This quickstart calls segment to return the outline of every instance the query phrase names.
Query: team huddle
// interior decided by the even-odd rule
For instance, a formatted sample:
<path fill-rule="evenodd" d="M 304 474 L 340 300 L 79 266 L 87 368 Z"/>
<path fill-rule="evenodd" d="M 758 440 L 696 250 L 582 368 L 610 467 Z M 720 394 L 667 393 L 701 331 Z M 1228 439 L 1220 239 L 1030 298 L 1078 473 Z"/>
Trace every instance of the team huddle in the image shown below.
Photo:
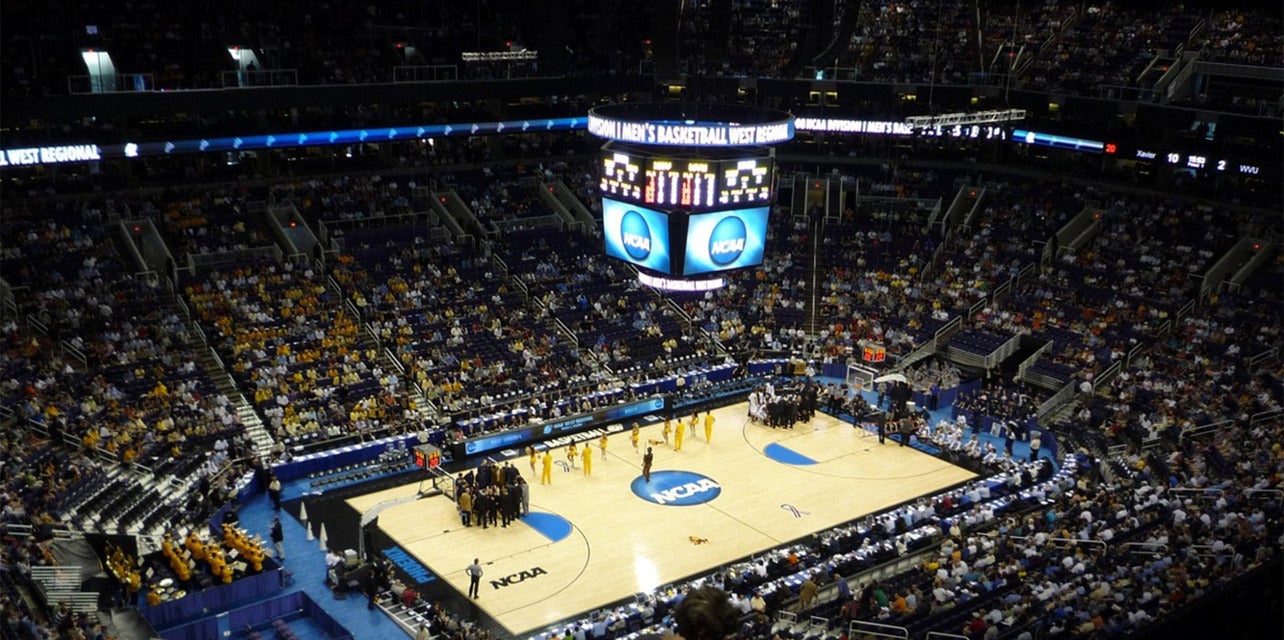
<path fill-rule="evenodd" d="M 752 423 L 763 424 L 775 428 L 791 428 L 799 422 L 806 422 L 810 420 L 818 406 L 819 389 L 815 383 L 809 382 L 797 387 L 788 387 L 777 390 L 773 383 L 769 382 L 755 389 L 748 395 L 748 417 Z"/>
<path fill-rule="evenodd" d="M 516 468 L 510 463 L 500 466 L 487 459 L 475 472 L 471 470 L 457 478 L 455 490 L 456 502 L 463 526 L 480 525 L 483 529 L 493 526 L 507 527 L 510 523 L 529 512 L 529 487 Z"/>

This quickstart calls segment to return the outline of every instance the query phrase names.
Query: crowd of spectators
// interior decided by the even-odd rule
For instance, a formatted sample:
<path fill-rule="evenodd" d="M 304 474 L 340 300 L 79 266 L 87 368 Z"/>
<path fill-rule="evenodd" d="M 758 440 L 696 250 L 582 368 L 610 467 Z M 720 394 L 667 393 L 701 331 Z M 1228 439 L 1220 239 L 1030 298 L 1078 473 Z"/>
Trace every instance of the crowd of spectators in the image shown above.
<path fill-rule="evenodd" d="M 851 622 L 870 622 L 906 628 L 912 637 L 932 630 L 975 638 L 1012 637 L 1123 638 L 1149 629 L 1155 622 L 1222 589 L 1244 573 L 1278 561 L 1282 509 L 1277 482 L 1284 456 L 1279 449 L 1279 421 L 1251 425 L 1245 422 L 1149 456 L 1160 464 L 1133 463 L 1128 473 L 1109 481 L 1095 471 L 1091 455 L 1068 456 L 1056 476 L 1047 477 L 1051 464 L 1017 462 L 967 438 L 960 424 L 945 420 L 934 429 L 919 428 L 919 437 L 949 450 L 997 466 L 990 477 L 818 535 L 813 543 L 779 549 L 692 581 L 663 588 L 636 603 L 600 611 L 540 635 L 551 639 L 580 632 L 595 638 L 612 638 L 638 630 L 663 630 L 673 624 L 666 614 L 689 590 L 710 584 L 732 591 L 732 602 L 744 616 L 737 638 L 800 637 L 827 631 L 814 623 L 818 614 L 836 632 Z M 864 582 L 865 569 L 915 553 L 915 568 Z M 779 611 L 796 612 L 796 617 L 767 618 Z M 833 597 L 816 598 L 822 588 Z"/>
<path fill-rule="evenodd" d="M 1262 15 L 1239 9 L 1226 9 L 1212 12 L 1200 37 L 1203 45 L 1199 50 L 1201 58 L 1213 62 L 1278 68 L 1284 66 L 1284 38 L 1279 15 Z"/>
<path fill-rule="evenodd" d="M 1259 66 L 1279 66 L 1284 56 L 1277 13 L 1187 5 L 1151 10 L 1114 1 L 1087 5 L 1057 1 L 1033 3 L 992 2 L 979 10 L 965 3 L 897 2 L 886 1 L 862 4 L 850 32 L 837 34 L 847 41 L 833 58 L 819 63 L 809 60 L 796 70 L 803 72 L 813 67 L 834 68 L 842 79 L 877 82 L 963 84 L 982 82 L 1064 93 L 1096 96 L 1102 87 L 1137 87 L 1143 72 L 1156 61 L 1171 60 L 1181 46 L 1210 61 Z M 697 5 L 683 35 L 691 54 L 693 72 L 777 78 L 789 65 L 804 35 L 805 7 L 791 3 L 772 3 L 770 8 L 748 1 L 734 4 L 733 12 L 743 12 L 739 37 L 731 37 L 717 26 L 718 3 Z M 762 48 L 763 41 L 779 44 Z"/>
<path fill-rule="evenodd" d="M 88 73 L 76 52 L 85 47 L 109 51 L 119 74 L 150 74 L 152 88 L 169 91 L 255 84 L 358 84 L 410 79 L 504 78 L 538 74 L 633 70 L 648 53 L 650 34 L 643 24 L 622 24 L 609 36 L 594 28 L 578 34 L 580 40 L 612 39 L 613 55 L 585 56 L 578 41 L 541 48 L 538 62 L 462 63 L 460 51 L 523 49 L 521 32 L 539 32 L 548 15 L 499 5 L 465 9 L 443 6 L 426 7 L 400 2 L 326 8 L 326 19 L 319 18 L 315 8 L 292 0 L 266 10 L 237 3 L 215 9 L 201 5 L 159 12 L 154 2 L 135 3 L 124 11 L 94 2 L 22 3 L 6 12 L 5 91 L 16 95 L 65 94 L 69 77 Z M 835 66 L 859 81 L 966 84 L 982 77 L 1003 84 L 1011 73 L 1025 71 L 1015 82 L 1044 90 L 1095 95 L 1100 86 L 1132 86 L 1150 62 L 1183 46 L 1209 60 L 1260 66 L 1278 66 L 1283 58 L 1278 15 L 1246 7 L 1209 9 L 1199 4 L 1149 10 L 1114 1 L 1085 5 L 1057 0 L 1030 4 L 1011 2 L 991 3 L 979 11 L 967 3 L 895 2 L 884 0 L 851 8 L 856 19 L 846 19 L 846 6 L 829 16 L 838 44 L 821 67 Z M 818 64 L 793 58 L 828 48 L 808 32 L 812 8 L 804 2 L 740 0 L 730 3 L 696 3 L 684 8 L 679 35 L 679 52 L 691 73 L 777 77 L 788 68 L 801 73 Z M 257 62 L 240 72 L 232 48 L 253 50 Z M 427 76 L 397 74 L 397 67 L 442 66 Z M 44 34 L 39 44 L 30 34 Z"/>
<path fill-rule="evenodd" d="M 1259 225 L 1234 213 L 1209 206 L 1196 207 L 1160 199 L 1117 196 L 1096 213 L 1100 230 L 1090 242 L 1078 250 L 1062 249 L 1051 270 L 1038 271 L 1015 286 L 1002 299 L 992 300 L 969 319 L 969 326 L 1012 334 L 1029 334 L 1052 345 L 1033 366 L 1035 370 L 1063 384 L 1075 379 L 1087 380 L 1119 360 L 1143 340 L 1155 337 L 1174 320 L 1181 306 L 1199 295 L 1200 276 L 1244 234 L 1254 235 L 1265 232 Z M 1047 188 L 1006 184 L 998 191 L 1019 203 L 1002 218 L 1023 218 L 1031 199 L 1047 203 L 1033 207 L 1042 223 L 1011 231 L 982 225 L 981 236 L 1008 237 L 1009 233 L 1027 233 L 1023 251 L 1014 254 L 1010 275 L 1018 275 L 1024 267 L 1041 264 L 1042 241 L 1049 241 L 1052 232 L 1069 218 L 1109 195 L 1100 192 L 1063 190 L 1059 196 L 1039 194 Z M 986 206 L 987 218 L 996 207 Z"/>
<path fill-rule="evenodd" d="M 505 280 L 496 264 L 476 252 L 447 244 L 430 246 L 418 238 L 413 244 L 358 247 L 341 257 L 333 273 L 380 342 L 393 353 L 427 400 L 460 428 L 459 436 L 473 435 L 473 419 L 483 419 L 475 431 L 504 427 L 578 411 L 578 393 L 590 391 L 590 380 L 575 348 L 526 306 L 521 288 Z"/>
<path fill-rule="evenodd" d="M 19 312 L 37 320 L 44 332 L 21 345 L 14 337 L 10 376 L 3 385 L 21 416 L 43 424 L 53 437 L 73 439 L 92 449 L 99 449 L 119 462 L 143 464 L 155 470 L 185 473 L 204 463 L 202 447 L 220 437 L 230 438 L 240 427 L 227 398 L 215 393 L 211 379 L 194 364 L 194 338 L 179 307 L 164 301 L 168 295 L 154 278 L 138 277 L 129 269 L 102 227 L 61 225 L 56 219 L 37 226 L 23 215 L 5 222 L 26 241 L 8 250 L 10 285 L 31 287 Z"/>
<path fill-rule="evenodd" d="M 975 431 L 985 426 L 983 418 L 990 417 L 1003 424 L 1019 424 L 1023 434 L 1025 425 L 1037 419 L 1038 403 L 1035 396 L 1031 395 L 1016 385 L 995 381 L 988 382 L 974 391 L 960 393 L 954 405 L 957 413 L 966 416 L 967 422 Z"/>
<path fill-rule="evenodd" d="M 445 24 L 473 23 L 469 34 L 481 35 L 480 12 L 445 6 L 426 7 L 405 2 L 324 6 L 325 14 L 316 13 L 321 8 L 297 2 L 283 2 L 267 8 L 240 2 L 215 8 L 199 5 L 164 10 L 154 2 L 135 3 L 126 10 L 94 1 L 15 5 L 6 12 L 6 33 L 14 42 L 6 52 L 8 78 L 18 94 L 66 93 L 68 77 L 87 73 L 76 54 L 82 46 L 110 52 L 118 74 L 151 74 L 156 89 L 173 90 L 218 88 L 238 85 L 237 63 L 228 50 L 244 48 L 255 50 L 257 61 L 240 76 L 251 84 L 349 84 L 393 81 L 395 66 L 435 64 L 460 66 L 449 80 L 469 71 L 459 61 L 459 52 L 477 47 L 461 30 L 443 28 Z M 47 44 L 37 45 L 32 34 L 37 34 L 66 49 L 59 52 Z M 503 20 L 504 12 L 498 7 L 486 11 L 486 17 Z M 289 75 L 273 74 L 273 70 L 290 70 Z M 503 37 L 488 33 L 487 41 Z"/>
<path fill-rule="evenodd" d="M 600 241 L 587 237 L 567 237 L 563 234 L 533 231 L 512 235 L 500 252 L 513 274 L 527 289 L 532 300 L 538 301 L 537 317 L 550 322 L 556 321 L 569 330 L 580 348 L 616 373 L 626 375 L 647 367 L 661 372 L 671 368 L 668 362 L 705 351 L 707 346 L 660 296 L 637 283 L 629 268 L 601 255 Z"/>
<path fill-rule="evenodd" d="M 636 284 L 622 265 L 601 257 L 599 239 L 540 230 L 513 234 L 477 251 L 429 239 L 353 232 L 328 273 L 297 262 L 255 264 L 187 280 L 183 295 L 212 345 L 278 439 L 288 441 L 405 431 L 420 426 L 411 383 L 447 413 L 458 437 L 625 400 L 629 371 L 659 371 L 707 349 L 698 326 L 739 352 L 781 350 L 804 342 L 810 283 L 802 256 L 822 247 L 822 318 L 852 318 L 857 328 L 830 326 L 819 337 L 839 355 L 863 340 L 877 340 L 904 354 L 931 333 L 930 325 L 964 313 L 996 285 L 1039 259 L 1032 246 L 1079 209 L 1087 197 L 1060 184 L 998 186 L 933 264 L 936 240 L 919 206 L 862 208 L 817 242 L 814 217 L 774 215 L 765 266 L 733 276 L 728 288 L 708 295 L 671 298 L 692 318 L 693 326 L 664 298 Z M 1087 408 L 1081 423 L 1133 444 L 1159 439 L 1174 448 L 1164 456 L 1131 451 L 1124 467 L 1136 473 L 1110 492 L 1145 486 L 1218 486 L 1227 502 L 1208 517 L 1222 527 L 1176 522 L 1174 503 L 1160 488 L 1143 490 L 1145 503 L 1115 496 L 1130 513 L 1157 510 L 1154 519 L 1107 518 L 1112 537 L 1167 526 L 1167 539 L 1217 541 L 1252 552 L 1241 561 L 1197 554 L 1172 561 L 1211 584 L 1258 560 L 1262 528 L 1239 525 L 1237 492 L 1265 488 L 1255 480 L 1279 463 L 1271 423 L 1253 423 L 1252 416 L 1281 410 L 1279 367 L 1251 360 L 1279 346 L 1278 262 L 1242 289 L 1199 298 L 1198 278 L 1239 236 L 1264 232 L 1262 224 L 1217 210 L 1131 196 L 1107 203 L 1096 240 L 1078 252 L 1071 252 L 976 318 L 982 328 L 1039 331 L 1057 327 L 1055 357 L 1089 371 L 1121 359 L 1129 346 L 1149 344 Z M 2 445 L 15 456 L 3 469 L 5 520 L 57 522 L 85 501 L 84 487 L 104 481 L 90 455 L 166 473 L 214 474 L 246 444 L 232 400 L 217 392 L 195 357 L 195 331 L 158 281 L 135 275 L 102 225 L 85 223 L 77 206 L 52 204 L 53 211 L 6 208 L 4 260 L 7 284 L 29 288 L 16 309 L 28 322 L 5 325 L 4 407 L 49 433 L 7 432 Z M 276 193 L 322 220 L 380 217 L 414 208 L 410 182 L 357 177 L 295 184 Z M 1147 575 L 1148 565 L 1087 553 L 1066 569 L 1037 564 L 1043 578 L 1022 581 L 1019 595 L 1066 608 L 1058 621 L 1100 612 L 1102 627 L 1127 628 L 1140 614 L 1114 611 L 1099 597 L 1037 594 L 1067 583 L 1099 592 L 1102 581 L 1074 573 L 1074 564 L 1118 562 L 1120 580 Z M 1027 418 L 1034 407 L 1011 390 L 988 388 L 984 399 L 963 397 L 958 408 L 1010 420 Z M 1030 568 L 1028 541 L 991 548 L 998 568 L 976 580 L 1012 580 L 1002 566 Z M 1241 440 L 1175 438 L 1185 429 L 1225 420 Z M 1115 508 L 1108 493 L 1098 502 L 1060 504 L 1058 521 Z M 1000 466 L 1004 457 L 954 435 L 946 447 Z M 238 229 L 210 226 L 207 247 L 242 241 Z M 985 594 L 950 570 L 942 589 Z M 203 215 L 191 199 L 173 220 Z M 1080 529 L 1043 529 L 1052 538 L 1076 537 Z M 943 384 L 950 373 L 927 365 L 926 376 Z M 1174 604 L 1204 589 L 1197 576 Z M 1142 621 L 1167 612 L 1158 600 Z M 1177 311 L 1192 300 L 1200 306 L 1182 318 Z M 510 204 L 498 199 L 492 213 L 502 217 Z M 1101 538 L 1102 527 L 1093 525 L 1082 538 Z M 214 208 L 236 200 L 210 194 Z M 776 585 L 781 598 L 794 587 L 787 580 Z M 1167 572 L 1153 585 L 1169 594 Z M 1022 617 L 1015 601 L 1002 619 Z M 405 371 L 383 357 L 387 348 Z M 1019 536 L 1038 530 L 1025 522 Z"/>
<path fill-rule="evenodd" d="M 408 396 L 397 393 L 400 382 L 395 372 L 385 370 L 377 349 L 362 343 L 359 324 L 339 298 L 325 287 L 324 276 L 310 267 L 288 263 L 249 265 L 221 273 L 216 272 L 184 288 L 194 313 L 208 329 L 207 333 L 231 372 L 278 439 L 293 444 L 312 439 L 404 431 L 417 425 Z"/>
<path fill-rule="evenodd" d="M 73 613 L 66 603 L 58 603 L 46 614 L 33 610 L 19 585 L 31 585 L 31 567 L 43 567 L 55 564 L 49 539 L 42 540 L 33 535 L 4 535 L 0 540 L 0 634 L 7 638 L 82 638 L 86 640 L 107 640 L 108 636 L 99 622 L 87 614 Z"/>
<path fill-rule="evenodd" d="M 962 380 L 962 373 L 957 366 L 949 362 L 936 359 L 932 359 L 922 364 L 916 364 L 902 370 L 902 374 L 907 378 L 907 382 L 914 391 L 925 393 L 934 388 L 941 390 L 957 388 Z"/>
<path fill-rule="evenodd" d="M 1134 452 L 1160 438 L 1170 443 L 1199 427 L 1251 420 L 1255 415 L 1276 413 L 1282 409 L 1279 379 L 1271 364 L 1255 364 L 1279 342 L 1281 324 L 1279 292 L 1268 285 L 1260 290 L 1264 298 L 1219 293 L 1177 323 L 1169 335 L 1157 341 L 1097 393 L 1089 411 L 1086 426 L 1101 430 L 1110 443 L 1127 443 Z M 1268 275 L 1278 273 L 1276 269 L 1270 269 Z"/>
<path fill-rule="evenodd" d="M 426 203 L 415 201 L 415 188 L 421 185 L 415 177 L 385 177 L 378 173 L 366 175 L 347 175 L 273 184 L 268 195 L 270 202 L 295 205 L 299 212 L 310 220 L 321 222 L 395 216 L 423 209 Z"/>

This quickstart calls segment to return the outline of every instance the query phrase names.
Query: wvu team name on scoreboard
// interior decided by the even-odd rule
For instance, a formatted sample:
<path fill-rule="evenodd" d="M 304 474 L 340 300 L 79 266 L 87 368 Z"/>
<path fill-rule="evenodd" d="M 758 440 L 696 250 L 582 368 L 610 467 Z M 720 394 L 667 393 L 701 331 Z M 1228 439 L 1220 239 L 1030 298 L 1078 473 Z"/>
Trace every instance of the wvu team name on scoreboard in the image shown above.
<path fill-rule="evenodd" d="M 643 144 L 685 146 L 749 146 L 775 144 L 793 138 L 793 123 L 789 122 L 749 125 L 710 123 L 672 124 L 653 122 L 633 122 L 614 120 L 590 114 L 588 121 L 588 130 L 591 134 L 611 140 Z"/>

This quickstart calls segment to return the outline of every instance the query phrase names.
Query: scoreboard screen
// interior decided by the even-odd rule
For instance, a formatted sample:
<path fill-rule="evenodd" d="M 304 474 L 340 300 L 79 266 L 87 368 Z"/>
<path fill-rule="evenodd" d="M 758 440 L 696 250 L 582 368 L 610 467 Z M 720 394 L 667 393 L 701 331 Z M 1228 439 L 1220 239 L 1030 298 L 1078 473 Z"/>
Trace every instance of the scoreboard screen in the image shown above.
<path fill-rule="evenodd" d="M 602 151 L 602 174 L 600 188 L 604 196 L 647 206 L 694 211 L 702 211 L 770 204 L 772 195 L 774 161 L 768 154 L 755 157 L 701 158 L 641 155 L 608 148 Z"/>
<path fill-rule="evenodd" d="M 637 158 L 625 153 L 603 151 L 602 162 L 602 174 L 600 189 L 604 196 L 612 197 L 642 203 L 642 183 L 641 158 Z"/>
<path fill-rule="evenodd" d="M 604 249 L 607 255 L 660 273 L 671 274 L 670 237 L 670 217 L 663 212 L 608 198 L 602 198 L 603 218 L 602 222 Z"/>
<path fill-rule="evenodd" d="M 772 182 L 772 162 L 770 158 L 753 158 L 721 162 L 719 166 L 720 170 L 720 186 L 718 205 L 735 205 L 766 204 L 770 202 Z"/>
<path fill-rule="evenodd" d="M 770 209 L 766 207 L 749 208 L 688 215 L 684 250 L 682 257 L 682 275 L 686 276 L 758 266 L 762 264 Z"/>
<path fill-rule="evenodd" d="M 717 163 L 704 160 L 674 159 L 664 159 L 657 158 L 648 160 L 644 174 L 643 203 L 662 206 L 689 208 L 704 208 L 713 207 L 718 189 Z"/>

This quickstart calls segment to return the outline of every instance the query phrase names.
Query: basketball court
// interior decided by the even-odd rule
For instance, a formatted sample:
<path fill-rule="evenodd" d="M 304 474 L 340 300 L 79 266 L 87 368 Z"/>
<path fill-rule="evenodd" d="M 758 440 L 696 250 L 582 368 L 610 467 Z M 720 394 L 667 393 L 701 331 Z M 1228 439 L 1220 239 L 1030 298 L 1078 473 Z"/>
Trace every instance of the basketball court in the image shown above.
<path fill-rule="evenodd" d="M 681 452 L 666 444 L 654 445 L 654 465 L 650 484 L 641 479 L 641 452 L 633 451 L 627 431 L 610 436 L 607 459 L 603 461 L 595 439 L 593 445 L 592 475 L 585 476 L 579 458 L 574 469 L 556 464 L 551 485 L 542 487 L 524 457 L 512 459 L 530 485 L 530 516 L 506 528 L 463 527 L 452 501 L 442 496 L 407 501 L 419 488 L 415 483 L 353 498 L 347 502 L 361 514 L 385 505 L 379 516 L 379 527 L 401 547 L 464 595 L 469 583 L 464 569 L 476 556 L 485 572 L 477 605 L 513 634 L 524 634 L 560 620 L 710 569 L 974 477 L 973 473 L 891 440 L 880 446 L 876 436 L 819 412 L 810 423 L 785 430 L 747 422 L 745 402 L 715 410 L 712 443 L 704 441 L 703 413 L 694 435 L 688 429 Z M 640 450 L 663 437 L 661 423 L 642 428 Z M 553 450 L 555 460 L 565 460 L 565 446 Z"/>

